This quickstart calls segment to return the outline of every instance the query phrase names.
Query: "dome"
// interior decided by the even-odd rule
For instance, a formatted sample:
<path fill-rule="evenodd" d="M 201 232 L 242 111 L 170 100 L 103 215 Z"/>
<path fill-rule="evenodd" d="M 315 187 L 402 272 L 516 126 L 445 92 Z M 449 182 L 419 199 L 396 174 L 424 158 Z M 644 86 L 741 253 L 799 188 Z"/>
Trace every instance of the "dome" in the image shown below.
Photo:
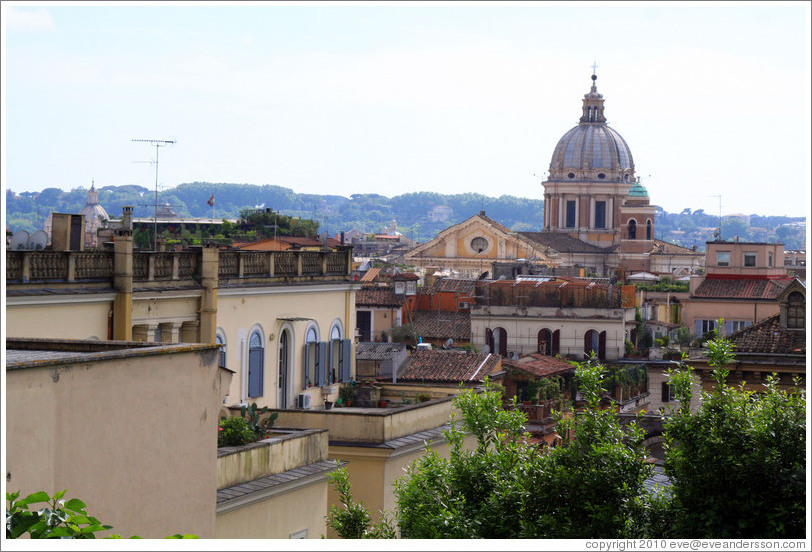
<path fill-rule="evenodd" d="M 629 198 L 648 198 L 649 194 L 644 186 L 638 182 L 635 182 L 631 188 L 628 194 Z"/>
<path fill-rule="evenodd" d="M 79 214 L 84 215 L 86 238 L 86 244 L 92 246 L 96 246 L 96 237 L 97 230 L 103 226 L 103 221 L 107 221 L 110 217 L 103 207 L 98 203 L 98 193 L 93 183 L 88 193 L 88 199 L 86 205 L 81 208 Z"/>
<path fill-rule="evenodd" d="M 628 182 L 634 180 L 634 165 L 631 152 L 625 141 L 619 133 L 607 125 L 604 115 L 603 96 L 597 92 L 595 81 L 597 77 L 592 75 L 593 84 L 589 93 L 584 96 L 583 105 L 583 114 L 578 125 L 567 132 L 559 141 L 554 150 L 550 167 L 550 181 L 591 181 Z"/>

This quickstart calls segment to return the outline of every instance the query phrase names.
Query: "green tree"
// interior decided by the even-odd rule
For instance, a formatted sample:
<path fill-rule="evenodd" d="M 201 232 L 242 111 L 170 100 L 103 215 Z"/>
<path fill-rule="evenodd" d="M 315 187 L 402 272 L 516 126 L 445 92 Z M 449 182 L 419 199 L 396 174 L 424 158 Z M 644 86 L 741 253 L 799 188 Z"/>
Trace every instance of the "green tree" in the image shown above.
<path fill-rule="evenodd" d="M 666 472 L 674 481 L 671 515 L 675 533 L 682 538 L 805 538 L 806 422 L 805 391 L 791 393 L 779 390 L 774 377 L 768 378 L 763 392 L 758 393 L 741 387 L 735 388 L 725 383 L 729 374 L 725 367 L 734 359 L 731 343 L 718 336 L 708 342 L 709 358 L 715 382 L 712 393 L 703 393 L 701 406 L 695 414 L 690 411 L 691 389 L 691 368 L 672 373 L 670 380 L 681 406 L 677 414 L 665 422 L 666 438 Z"/>

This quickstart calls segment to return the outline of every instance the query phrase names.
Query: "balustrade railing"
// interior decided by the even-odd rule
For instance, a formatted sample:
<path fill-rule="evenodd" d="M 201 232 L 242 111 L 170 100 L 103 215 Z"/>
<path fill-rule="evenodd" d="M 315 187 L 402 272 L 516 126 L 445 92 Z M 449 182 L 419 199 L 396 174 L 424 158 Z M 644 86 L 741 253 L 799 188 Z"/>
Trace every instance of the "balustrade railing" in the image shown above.
<path fill-rule="evenodd" d="M 69 252 L 57 252 L 43 251 L 30 256 L 29 274 L 30 280 L 67 280 L 68 276 L 68 260 Z"/>
<path fill-rule="evenodd" d="M 297 275 L 297 260 L 294 253 L 284 252 L 275 253 L 275 264 L 274 275 L 279 276 L 293 276 Z"/>
<path fill-rule="evenodd" d="M 322 266 L 323 254 L 316 252 L 301 252 L 302 260 L 302 275 L 316 275 L 322 273 Z"/>
<path fill-rule="evenodd" d="M 22 259 L 22 253 L 7 250 L 6 255 L 6 281 L 22 281 L 22 268 L 23 264 Z"/>
<path fill-rule="evenodd" d="M 133 252 L 133 281 L 145 281 L 149 279 L 149 253 Z"/>
<path fill-rule="evenodd" d="M 237 277 L 239 274 L 239 263 L 238 252 L 234 251 L 221 251 L 219 254 L 219 260 L 218 273 L 220 277 Z"/>
<path fill-rule="evenodd" d="M 107 252 L 88 251 L 72 253 L 75 260 L 75 279 L 100 279 L 111 278 L 113 275 L 113 256 Z"/>
<path fill-rule="evenodd" d="M 241 254 L 243 259 L 243 272 L 244 276 L 267 275 L 269 270 L 269 257 L 267 253 L 263 252 L 247 252 Z"/>
<path fill-rule="evenodd" d="M 199 255 L 194 252 L 180 252 L 175 254 L 178 256 L 178 276 L 180 280 L 191 279 L 196 274 L 198 273 L 199 267 Z"/>
<path fill-rule="evenodd" d="M 296 251 L 219 251 L 218 279 L 228 279 L 246 277 L 256 277 L 337 276 L 346 275 L 349 251 L 334 252 Z M 15 251 L 7 250 L 6 255 L 6 282 L 96 280 L 113 279 L 115 255 L 113 251 Z M 201 253 L 192 251 L 174 252 L 152 252 L 134 251 L 132 255 L 132 279 L 137 282 L 196 279 L 202 275 Z"/>

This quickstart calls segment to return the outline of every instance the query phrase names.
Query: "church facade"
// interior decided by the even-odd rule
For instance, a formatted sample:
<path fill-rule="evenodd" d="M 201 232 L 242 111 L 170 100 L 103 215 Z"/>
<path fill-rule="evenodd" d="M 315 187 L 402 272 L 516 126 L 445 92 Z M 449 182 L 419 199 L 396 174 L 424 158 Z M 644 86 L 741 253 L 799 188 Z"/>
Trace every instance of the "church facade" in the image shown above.
<path fill-rule="evenodd" d="M 651 204 L 648 192 L 635 175 L 635 166 L 631 150 L 622 136 L 606 122 L 603 95 L 597 92 L 596 77 L 593 73 L 590 91 L 583 97 L 582 112 L 578 124 L 563 135 L 553 151 L 548 177 L 542 184 L 544 192 L 543 228 L 535 232 L 514 232 L 488 219 L 488 225 L 498 230 L 500 242 L 520 244 L 524 247 L 476 249 L 471 240 L 477 238 L 469 231 L 477 216 L 444 230 L 434 239 L 408 253 L 406 257 L 421 266 L 427 264 L 470 274 L 477 263 L 531 259 L 539 265 L 581 268 L 593 276 L 611 277 L 621 269 L 625 273 L 644 271 L 680 276 L 691 274 L 704 265 L 704 256 L 697 251 L 672 244 L 655 238 L 655 206 Z"/>

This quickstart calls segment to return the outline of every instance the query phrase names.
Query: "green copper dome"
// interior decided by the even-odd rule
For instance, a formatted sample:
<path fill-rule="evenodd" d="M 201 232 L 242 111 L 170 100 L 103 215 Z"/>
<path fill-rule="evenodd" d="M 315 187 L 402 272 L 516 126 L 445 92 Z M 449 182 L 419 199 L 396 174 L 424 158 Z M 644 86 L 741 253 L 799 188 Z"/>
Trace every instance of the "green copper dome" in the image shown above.
<path fill-rule="evenodd" d="M 649 194 L 644 186 L 638 182 L 635 182 L 628 193 L 628 197 L 643 197 L 648 198 Z"/>

